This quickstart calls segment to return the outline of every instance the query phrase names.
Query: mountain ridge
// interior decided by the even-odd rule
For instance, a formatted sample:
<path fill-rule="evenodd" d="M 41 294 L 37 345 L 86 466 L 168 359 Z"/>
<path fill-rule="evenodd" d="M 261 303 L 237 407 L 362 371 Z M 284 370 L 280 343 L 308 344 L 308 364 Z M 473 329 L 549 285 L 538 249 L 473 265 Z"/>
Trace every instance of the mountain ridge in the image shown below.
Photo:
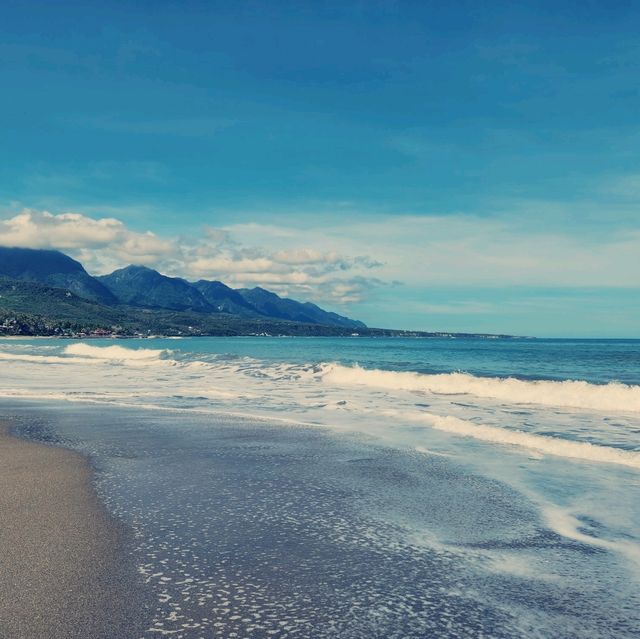
<path fill-rule="evenodd" d="M 130 265 L 124 268 L 118 269 L 107 275 L 97 277 L 98 281 L 107 287 L 120 303 L 143 308 L 165 308 L 171 310 L 193 310 L 199 312 L 213 312 L 213 307 L 207 303 L 199 292 L 188 282 L 181 278 L 166 276 L 153 269 L 138 265 Z"/>
<path fill-rule="evenodd" d="M 315 304 L 281 297 L 270 291 L 260 288 L 236 290 L 219 281 L 211 280 L 188 281 L 182 278 L 168 276 L 148 267 L 140 265 L 130 265 L 103 276 L 91 276 L 78 261 L 59 251 L 50 249 L 27 249 L 12 247 L 0 247 L 0 276 L 27 282 L 33 282 L 68 290 L 81 298 L 109 306 L 123 305 L 143 309 L 150 309 L 207 314 L 226 314 L 248 319 L 262 318 L 355 329 L 367 328 L 364 323 L 323 309 Z"/>
<path fill-rule="evenodd" d="M 287 298 L 283 298 L 272 292 L 260 287 L 255 287 L 251 289 L 239 289 L 238 292 L 250 303 L 267 316 L 310 323 L 322 323 L 319 318 L 332 319 L 330 324 L 352 328 L 365 328 L 366 324 L 325 310 L 310 302 L 303 303 Z"/>
<path fill-rule="evenodd" d="M 227 312 L 244 316 L 256 316 L 260 314 L 251 304 L 244 299 L 240 292 L 219 281 L 202 279 L 192 283 L 200 292 L 207 301 L 220 312 Z"/>
<path fill-rule="evenodd" d="M 121 305 L 107 306 L 80 297 L 65 289 L 52 287 L 41 283 L 16 280 L 0 276 L 0 336 L 5 335 L 27 336 L 36 335 L 80 338 L 89 337 L 145 337 L 162 335 L 171 336 L 241 336 L 256 335 L 321 336 L 343 336 L 351 334 L 350 330 L 332 326 L 275 320 L 264 317 L 250 319 L 224 313 L 203 313 L 130 307 Z"/>
<path fill-rule="evenodd" d="M 37 282 L 59 288 L 64 288 L 81 297 L 107 305 L 115 304 L 117 301 L 111 292 L 95 278 L 87 273 L 81 263 L 59 251 L 48 249 L 36 249 L 9 247 L 0 247 L 0 275 L 24 281 Z"/>
<path fill-rule="evenodd" d="M 371 328 L 365 328 L 355 332 L 349 328 L 272 319 L 264 317 L 248 318 L 222 313 L 209 314 L 184 311 L 138 308 L 119 305 L 107 306 L 80 297 L 65 289 L 52 287 L 41 283 L 17 280 L 0 276 L 0 336 L 51 336 L 71 338 L 181 336 L 288 336 L 311 337 L 391 337 L 432 338 L 436 337 L 513 338 L 508 335 L 430 332 Z"/>

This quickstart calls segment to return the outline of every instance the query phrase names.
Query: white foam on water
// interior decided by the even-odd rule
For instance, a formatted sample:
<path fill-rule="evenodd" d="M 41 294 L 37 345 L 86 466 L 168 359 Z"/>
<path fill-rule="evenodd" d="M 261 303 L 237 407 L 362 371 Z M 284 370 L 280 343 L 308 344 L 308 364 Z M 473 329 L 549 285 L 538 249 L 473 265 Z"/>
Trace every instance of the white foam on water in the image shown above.
<path fill-rule="evenodd" d="M 84 343 L 76 343 L 68 346 L 64 349 L 64 354 L 79 356 L 84 358 L 106 360 L 126 361 L 155 360 L 164 359 L 171 352 L 165 349 L 132 349 L 123 347 L 116 345 L 103 347 L 95 346 Z"/>
<path fill-rule="evenodd" d="M 176 363 L 167 357 L 172 351 L 149 349 L 131 349 L 118 346 L 97 347 L 82 343 L 65 346 L 61 355 L 28 354 L 23 352 L 0 351 L 0 360 L 30 362 L 40 364 L 79 364 L 86 365 L 94 363 L 115 363 L 128 364 L 162 362 L 172 364 Z"/>
<path fill-rule="evenodd" d="M 0 344 L 0 397 L 61 400 L 148 410 L 221 415 L 274 423 L 287 427 L 307 426 L 333 429 L 336 434 L 376 439 L 380 443 L 434 457 L 448 457 L 455 463 L 474 465 L 517 487 L 523 494 L 531 484 L 531 499 L 537 503 L 548 526 L 566 538 L 623 554 L 633 566 L 640 566 L 640 554 L 635 538 L 636 521 L 617 523 L 616 514 L 594 502 L 557 506 L 553 495 L 547 495 L 534 484 L 542 463 L 524 458 L 544 459 L 545 467 L 562 474 L 565 467 L 577 475 L 605 485 L 611 481 L 617 492 L 629 489 L 618 481 L 634 481 L 640 466 L 637 431 L 640 426 L 640 387 L 613 383 L 601 386 L 580 382 L 535 382 L 501 378 L 481 378 L 463 373 L 431 375 L 365 369 L 334 364 L 303 364 L 267 362 L 248 357 L 183 353 L 164 349 L 134 348 L 121 344 L 73 343 L 57 340 L 44 351 L 36 345 L 26 352 L 7 343 Z M 614 521 L 611 529 L 592 530 L 577 518 L 584 512 L 603 522 Z M 501 567 L 516 572 L 524 569 L 517 564 Z M 630 414 L 609 419 L 611 413 L 623 410 Z M 630 533 L 627 542 L 615 529 Z M 527 403 L 526 411 L 512 406 Z M 488 445 L 472 445 L 474 439 Z"/>
<path fill-rule="evenodd" d="M 58 345 L 58 354 L 36 355 L 0 350 L 0 359 L 15 361 L 17 366 L 0 383 L 0 392 L 6 397 L 63 397 L 70 401 L 127 401 L 142 408 L 153 400 L 158 407 L 196 409 L 211 412 L 240 412 L 270 418 L 286 416 L 290 420 L 380 437 L 392 443 L 427 451 L 428 438 L 415 429 L 415 424 L 454 435 L 526 450 L 531 457 L 550 455 L 581 461 L 615 464 L 640 470 L 640 451 L 633 448 L 633 428 L 608 426 L 597 413 L 607 405 L 640 411 L 640 387 L 611 384 L 599 386 L 582 382 L 528 382 L 514 379 L 480 378 L 461 373 L 431 375 L 375 370 L 331 364 L 309 366 L 287 363 L 269 363 L 247 357 L 216 357 L 206 361 L 186 356 L 171 360 L 172 351 L 166 349 L 130 348 L 119 345 L 100 346 L 83 342 Z M 537 402 L 533 427 L 526 424 L 527 419 L 501 411 L 504 403 Z M 545 406 L 591 406 L 592 414 L 582 413 L 563 417 Z M 416 408 L 416 390 L 425 396 L 426 411 Z M 52 374 L 50 364 L 65 364 L 65 376 Z M 609 446 L 614 436 L 624 442 L 622 447 Z M 457 401 L 461 392 L 471 396 L 463 405 Z"/>
<path fill-rule="evenodd" d="M 452 416 L 444 416 L 426 413 L 422 414 L 400 413 L 388 410 L 387 415 L 399 417 L 406 420 L 423 422 L 429 424 L 432 428 L 457 435 L 487 442 L 520 447 L 544 454 L 585 461 L 616 464 L 640 470 L 640 452 L 626 450 L 584 442 L 573 441 L 555 437 L 536 435 L 520 431 L 478 424 Z"/>
<path fill-rule="evenodd" d="M 67 358 L 58 356 L 32 355 L 20 353 L 2 352 L 0 350 L 0 360 L 6 361 L 27 362 L 46 364 L 57 363 L 72 363 L 75 361 L 71 358 Z M 75 359 L 76 363 L 79 360 Z"/>
<path fill-rule="evenodd" d="M 449 457 L 453 456 L 449 453 L 445 453 L 437 451 L 427 448 L 423 446 L 414 446 L 414 450 L 419 453 L 428 456 Z"/>
<path fill-rule="evenodd" d="M 600 385 L 593 384 L 583 381 L 553 381 L 539 380 L 529 381 L 512 378 L 478 377 L 465 373 L 427 374 L 367 369 L 357 366 L 345 366 L 338 364 L 322 364 L 322 376 L 324 381 L 336 385 L 358 385 L 392 390 L 419 391 L 449 395 L 461 394 L 500 400 L 505 402 L 608 411 L 640 412 L 640 386 L 628 385 L 616 382 Z"/>

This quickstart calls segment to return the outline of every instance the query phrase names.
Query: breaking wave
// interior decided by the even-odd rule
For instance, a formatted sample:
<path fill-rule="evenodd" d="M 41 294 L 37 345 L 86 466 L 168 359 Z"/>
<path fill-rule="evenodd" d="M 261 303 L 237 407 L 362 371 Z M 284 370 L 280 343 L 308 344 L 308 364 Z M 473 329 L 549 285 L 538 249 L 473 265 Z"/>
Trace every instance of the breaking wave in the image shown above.
<path fill-rule="evenodd" d="M 601 385 L 593 384 L 583 381 L 548 381 L 544 380 L 528 381 L 514 378 L 478 377 L 465 373 L 429 374 L 365 369 L 356 365 L 351 367 L 334 364 L 324 364 L 322 371 L 323 381 L 338 385 L 358 385 L 398 391 L 420 391 L 446 395 L 468 394 L 476 397 L 500 400 L 508 403 L 525 404 L 609 411 L 640 412 L 640 386 L 628 385 L 616 382 Z"/>
<path fill-rule="evenodd" d="M 171 352 L 164 349 L 131 349 L 122 347 L 117 345 L 102 347 L 98 347 L 83 343 L 77 343 L 67 346 L 64 350 L 65 354 L 84 358 L 106 360 L 129 361 L 143 361 L 165 359 Z"/>
<path fill-rule="evenodd" d="M 0 360 L 29 362 L 43 364 L 65 364 L 70 365 L 75 364 L 106 363 L 123 364 L 132 366 L 153 364 L 159 362 L 166 364 L 176 364 L 168 357 L 172 351 L 156 349 L 131 349 L 118 346 L 97 347 L 82 343 L 66 346 L 60 355 L 40 355 L 24 353 L 15 353 L 0 351 Z"/>
<path fill-rule="evenodd" d="M 428 374 L 370 369 L 333 363 L 321 364 L 267 361 L 246 356 L 185 352 L 178 349 L 133 347 L 113 344 L 67 343 L 58 341 L 57 350 L 42 350 L 39 344 L 15 353 L 0 349 L 0 360 L 13 360 L 17 364 L 0 382 L 1 397 L 56 399 L 194 412 L 235 414 L 333 427 L 337 430 L 363 432 L 400 444 L 421 447 L 428 442 L 427 430 L 445 431 L 456 438 L 462 437 L 515 447 L 541 455 L 616 464 L 640 470 L 640 448 L 637 437 L 640 414 L 640 386 L 612 382 L 600 385 L 581 381 L 530 381 L 505 377 L 478 377 L 465 373 Z M 528 404 L 527 409 L 513 409 L 516 404 Z M 64 367 L 64 374 L 55 373 L 57 367 Z M 564 407 L 582 410 L 555 410 Z M 611 417 L 611 412 L 626 413 Z"/>

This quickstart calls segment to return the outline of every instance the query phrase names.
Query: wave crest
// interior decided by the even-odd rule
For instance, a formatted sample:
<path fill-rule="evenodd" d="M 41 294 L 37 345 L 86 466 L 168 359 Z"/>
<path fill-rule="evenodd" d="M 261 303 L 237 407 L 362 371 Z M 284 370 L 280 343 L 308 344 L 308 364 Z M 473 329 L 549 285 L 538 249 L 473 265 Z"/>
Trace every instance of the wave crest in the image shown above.
<path fill-rule="evenodd" d="M 422 391 L 446 395 L 467 394 L 482 398 L 495 399 L 510 403 L 535 404 L 549 406 L 610 411 L 640 412 L 640 387 L 613 382 L 601 386 L 583 381 L 549 381 L 543 380 L 529 381 L 512 378 L 478 377 L 465 373 L 430 374 L 364 369 L 358 366 L 348 367 L 337 364 L 325 364 L 322 369 L 323 380 L 332 384 L 343 385 L 358 385 L 404 391 Z"/>
<path fill-rule="evenodd" d="M 103 347 L 94 346 L 84 343 L 77 343 L 67 346 L 64 350 L 65 355 L 70 355 L 84 358 L 106 360 L 131 361 L 141 361 L 158 360 L 162 359 L 171 352 L 164 349 L 130 349 L 116 345 Z"/>

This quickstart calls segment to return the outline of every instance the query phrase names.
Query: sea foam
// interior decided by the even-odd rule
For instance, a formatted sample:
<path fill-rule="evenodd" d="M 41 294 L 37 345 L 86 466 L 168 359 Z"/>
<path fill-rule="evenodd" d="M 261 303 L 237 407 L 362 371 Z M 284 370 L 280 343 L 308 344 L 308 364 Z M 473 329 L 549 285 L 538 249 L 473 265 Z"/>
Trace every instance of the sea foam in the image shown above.
<path fill-rule="evenodd" d="M 325 382 L 337 385 L 359 385 L 397 391 L 420 391 L 446 395 L 467 394 L 482 398 L 495 399 L 509 403 L 534 404 L 548 406 L 610 411 L 640 412 L 640 386 L 628 385 L 616 382 L 601 385 L 593 384 L 583 381 L 549 381 L 543 380 L 529 381 L 512 378 L 480 377 L 465 373 L 431 374 L 364 369 L 357 365 L 349 367 L 336 364 L 324 364 L 322 370 L 322 377 Z"/>
<path fill-rule="evenodd" d="M 544 454 L 593 462 L 618 464 L 640 470 L 640 452 L 619 449 L 607 446 L 593 444 L 589 442 L 583 442 L 531 434 L 520 431 L 477 424 L 451 416 L 425 415 L 424 420 L 430 424 L 433 428 L 461 436 L 488 442 L 521 447 Z"/>
<path fill-rule="evenodd" d="M 0 380 L 0 393 L 6 397 L 45 397 L 81 401 L 123 403 L 133 407 L 249 415 L 279 420 L 284 414 L 291 422 L 328 426 L 341 431 L 363 431 L 405 445 L 428 446 L 428 436 L 422 441 L 420 431 L 403 427 L 418 422 L 426 429 L 445 431 L 453 435 L 524 449 L 533 454 L 615 464 L 640 470 L 640 454 L 634 429 L 640 414 L 640 387 L 614 383 L 599 385 L 576 381 L 527 381 L 510 378 L 483 378 L 464 373 L 432 374 L 387 371 L 334 364 L 295 364 L 288 362 L 267 362 L 247 357 L 211 357 L 204 353 L 187 353 L 166 349 L 133 348 L 117 344 L 57 342 L 57 355 L 33 345 L 32 353 L 0 351 L 0 360 L 12 360 L 17 363 L 5 381 Z M 518 403 L 532 404 L 525 415 L 505 408 Z M 52 375 L 49 365 L 65 367 L 64 375 Z M 614 420 L 609 418 L 612 411 L 628 411 Z M 556 406 L 583 410 L 554 410 Z M 461 403 L 460 394 L 470 396 Z"/>
<path fill-rule="evenodd" d="M 64 350 L 64 354 L 85 358 L 105 360 L 131 361 L 152 360 L 157 360 L 165 358 L 171 352 L 165 349 L 132 349 L 126 348 L 116 345 L 101 347 L 91 345 L 84 343 L 77 343 L 67 346 Z"/>

